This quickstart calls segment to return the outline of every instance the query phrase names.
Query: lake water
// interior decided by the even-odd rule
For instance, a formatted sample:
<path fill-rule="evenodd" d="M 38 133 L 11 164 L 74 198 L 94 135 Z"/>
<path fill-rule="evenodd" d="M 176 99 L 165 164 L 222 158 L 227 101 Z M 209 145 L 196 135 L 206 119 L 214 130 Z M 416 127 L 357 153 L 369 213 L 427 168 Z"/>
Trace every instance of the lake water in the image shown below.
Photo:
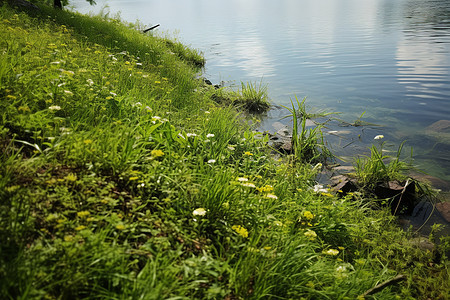
<path fill-rule="evenodd" d="M 340 121 L 332 120 L 324 131 L 333 151 L 343 159 L 356 154 L 367 153 L 367 147 L 374 143 L 373 137 L 382 134 L 393 152 L 405 139 L 407 152 L 413 147 L 415 165 L 434 176 L 450 181 L 450 1 L 446 0 L 197 0 L 137 0 L 131 1 L 109 0 L 97 0 L 97 5 L 90 7 L 85 0 L 74 0 L 70 3 L 80 12 L 99 12 L 106 4 L 112 16 L 119 12 L 122 19 L 131 22 L 138 20 L 147 25 L 161 24 L 154 34 L 168 34 L 203 52 L 207 61 L 204 75 L 214 83 L 224 82 L 228 85 L 239 85 L 242 80 L 268 84 L 270 98 L 274 104 L 290 105 L 290 99 L 307 97 L 307 105 L 328 112 L 341 112 L 336 117 L 349 123 L 353 122 L 365 112 L 361 120 L 381 126 L 345 127 Z M 274 109 L 262 123 L 262 129 L 275 130 L 272 124 L 288 113 L 284 110 Z"/>

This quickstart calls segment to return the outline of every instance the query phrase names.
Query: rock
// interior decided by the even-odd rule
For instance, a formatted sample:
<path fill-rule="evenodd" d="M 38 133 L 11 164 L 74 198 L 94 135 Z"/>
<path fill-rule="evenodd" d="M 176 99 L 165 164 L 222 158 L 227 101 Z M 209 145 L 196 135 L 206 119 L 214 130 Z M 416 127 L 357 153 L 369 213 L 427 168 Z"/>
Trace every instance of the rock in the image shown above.
<path fill-rule="evenodd" d="M 339 175 L 331 178 L 331 180 L 332 190 L 336 192 L 341 190 L 344 195 L 350 192 L 355 192 L 358 188 L 358 187 L 355 181 L 343 175 Z"/>
<path fill-rule="evenodd" d="M 433 252 L 431 251 L 435 250 L 435 244 L 429 241 L 427 238 L 423 237 L 418 237 L 410 240 L 411 244 L 416 247 L 420 249 L 425 251 L 427 250 Z"/>
<path fill-rule="evenodd" d="M 390 203 L 392 215 L 405 214 L 410 215 L 413 211 L 415 204 L 416 200 L 415 185 L 414 180 L 407 183 L 401 183 L 397 181 L 391 181 L 387 183 L 380 183 L 375 187 L 374 192 L 377 197 L 381 199 L 392 199 Z"/>
<path fill-rule="evenodd" d="M 443 191 L 450 191 L 450 182 L 433 176 L 421 173 L 415 172 L 410 173 L 411 178 L 412 178 L 420 182 L 426 182 L 430 184 L 433 188 L 440 189 Z"/>
<path fill-rule="evenodd" d="M 427 127 L 427 131 L 428 130 L 441 133 L 450 133 L 450 120 L 440 120 L 436 122 Z"/>
<path fill-rule="evenodd" d="M 436 208 L 444 219 L 448 222 L 450 222 L 450 202 L 441 202 L 443 203 L 438 203 L 436 204 Z"/>

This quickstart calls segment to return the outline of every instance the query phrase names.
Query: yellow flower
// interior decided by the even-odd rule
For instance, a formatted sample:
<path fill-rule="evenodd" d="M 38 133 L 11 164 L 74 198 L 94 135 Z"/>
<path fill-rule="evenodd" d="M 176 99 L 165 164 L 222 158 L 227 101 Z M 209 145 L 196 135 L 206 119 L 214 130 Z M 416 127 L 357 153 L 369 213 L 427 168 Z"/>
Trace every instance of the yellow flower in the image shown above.
<path fill-rule="evenodd" d="M 161 150 L 155 149 L 151 151 L 151 156 L 154 157 L 160 157 L 164 155 L 164 152 Z"/>
<path fill-rule="evenodd" d="M 77 175 L 72 173 L 69 173 L 64 179 L 68 181 L 75 182 L 77 179 Z"/>
<path fill-rule="evenodd" d="M 321 253 L 328 255 L 335 256 L 339 254 L 339 250 L 333 249 L 327 249 L 329 250 L 325 250 Z"/>
<path fill-rule="evenodd" d="M 303 215 L 306 219 L 311 220 L 315 217 L 314 216 L 310 211 L 305 211 L 303 214 Z"/>
<path fill-rule="evenodd" d="M 322 192 L 321 194 L 324 196 L 328 197 L 332 197 L 334 196 L 330 193 L 326 193 Z"/>
<path fill-rule="evenodd" d="M 308 231 L 304 232 L 304 235 L 310 239 L 310 240 L 314 240 L 317 236 L 317 235 L 314 231 L 310 230 L 306 230 Z"/>
<path fill-rule="evenodd" d="M 237 233 L 244 238 L 247 238 L 248 236 L 248 230 L 243 227 L 240 225 L 233 225 L 232 228 Z"/>
<path fill-rule="evenodd" d="M 89 211 L 80 211 L 82 212 L 77 212 L 77 216 L 83 218 L 91 214 L 90 213 Z"/>
<path fill-rule="evenodd" d="M 76 231 L 80 231 L 86 228 L 86 226 L 82 225 L 79 226 L 75 228 Z"/>
<path fill-rule="evenodd" d="M 270 192 L 274 190 L 273 186 L 269 185 L 266 185 L 264 186 L 256 189 L 260 192 Z"/>
<path fill-rule="evenodd" d="M 244 151 L 244 155 L 251 156 L 252 156 L 254 155 L 250 152 L 246 151 L 245 153 Z"/>
<path fill-rule="evenodd" d="M 139 179 L 139 177 L 130 177 L 129 180 L 132 181 Z"/>

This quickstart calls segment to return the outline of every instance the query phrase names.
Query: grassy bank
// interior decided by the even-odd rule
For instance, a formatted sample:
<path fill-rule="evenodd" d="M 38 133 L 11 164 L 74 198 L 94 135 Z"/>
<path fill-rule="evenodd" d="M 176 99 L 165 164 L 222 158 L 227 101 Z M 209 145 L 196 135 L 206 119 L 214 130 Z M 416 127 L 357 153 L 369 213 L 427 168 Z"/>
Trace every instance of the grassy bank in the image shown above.
<path fill-rule="evenodd" d="M 75 299 L 79 298 L 142 299 L 361 299 L 366 291 L 401 274 L 406 280 L 388 285 L 365 299 L 445 299 L 449 293 L 448 260 L 437 251 L 420 250 L 409 240 L 412 234 L 401 231 L 387 209 L 374 210 L 356 193 L 341 198 L 313 181 L 321 165 L 309 164 L 304 152 L 275 161 L 266 145 L 267 138 L 256 133 L 232 106 L 219 105 L 214 100 L 220 92 L 196 79 L 203 59 L 198 52 L 168 39 L 142 34 L 132 26 L 113 19 L 87 16 L 45 8 L 29 14 L 4 6 L 0 10 L 0 254 L 0 293 L 3 299 Z M 311 139 L 304 125 L 296 145 L 311 152 Z"/>

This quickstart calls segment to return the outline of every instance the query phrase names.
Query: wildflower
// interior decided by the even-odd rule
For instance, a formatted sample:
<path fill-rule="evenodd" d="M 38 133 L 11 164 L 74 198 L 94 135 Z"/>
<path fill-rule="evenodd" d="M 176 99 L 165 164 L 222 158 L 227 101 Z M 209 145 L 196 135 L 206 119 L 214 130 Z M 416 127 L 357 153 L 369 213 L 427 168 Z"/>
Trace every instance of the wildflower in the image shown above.
<path fill-rule="evenodd" d="M 324 186 L 320 184 L 316 184 L 313 188 L 313 191 L 317 193 L 321 193 L 323 192 L 325 193 L 329 191 L 323 187 Z"/>
<path fill-rule="evenodd" d="M 210 133 L 206 135 L 207 138 L 211 138 L 215 136 L 216 135 Z"/>
<path fill-rule="evenodd" d="M 273 248 L 269 246 L 266 246 L 262 248 L 267 251 L 272 249 Z"/>
<path fill-rule="evenodd" d="M 91 139 L 87 139 L 82 142 L 87 145 L 92 143 L 93 141 Z"/>
<path fill-rule="evenodd" d="M 228 148 L 227 149 L 231 151 L 234 151 L 235 149 L 236 148 L 230 145 L 226 147 Z"/>
<path fill-rule="evenodd" d="M 162 83 L 160 82 L 162 81 L 156 81 L 153 83 L 158 84 Z"/>
<path fill-rule="evenodd" d="M 233 225 L 232 228 L 234 231 L 244 238 L 247 238 L 248 236 L 248 230 L 243 227 L 240 225 Z"/>
<path fill-rule="evenodd" d="M 275 195 L 273 194 L 268 193 L 270 194 L 265 195 L 266 198 L 273 199 L 275 200 L 279 198 Z"/>
<path fill-rule="evenodd" d="M 216 160 L 215 159 L 211 159 L 207 161 L 208 164 L 212 164 L 216 162 Z"/>
<path fill-rule="evenodd" d="M 95 82 L 91 79 L 88 79 L 86 80 L 89 86 L 92 86 L 94 83 Z"/>
<path fill-rule="evenodd" d="M 328 197 L 332 197 L 334 196 L 330 193 L 326 193 L 322 192 L 321 195 Z"/>
<path fill-rule="evenodd" d="M 264 186 L 256 189 L 260 192 L 269 192 L 273 191 L 274 187 L 273 189 L 273 186 L 269 185 L 266 185 Z"/>
<path fill-rule="evenodd" d="M 314 231 L 310 230 L 308 230 L 304 232 L 304 235 L 310 239 L 310 240 L 314 240 L 317 236 L 317 235 Z"/>
<path fill-rule="evenodd" d="M 139 177 L 135 176 L 134 177 L 130 177 L 129 180 L 130 181 L 134 181 L 139 179 Z"/>
<path fill-rule="evenodd" d="M 203 112 L 206 114 L 210 114 L 210 112 L 208 111 Z"/>
<path fill-rule="evenodd" d="M 198 136 L 194 133 L 187 133 L 186 136 L 189 137 L 195 137 Z"/>
<path fill-rule="evenodd" d="M 247 182 L 248 180 L 248 178 L 243 177 L 239 177 L 238 176 L 237 181 L 242 182 Z"/>
<path fill-rule="evenodd" d="M 195 216 L 205 216 L 207 211 L 203 208 L 198 208 L 194 210 L 192 214 Z"/>
<path fill-rule="evenodd" d="M 164 155 L 164 152 L 161 150 L 155 149 L 151 151 L 151 156 L 154 157 L 160 157 Z"/>
<path fill-rule="evenodd" d="M 252 156 L 254 155 L 250 152 L 246 151 L 245 153 L 244 151 L 244 155 L 248 156 Z"/>
<path fill-rule="evenodd" d="M 240 184 L 243 186 L 246 187 L 256 188 L 255 184 L 254 184 L 250 182 L 245 182 Z"/>
<path fill-rule="evenodd" d="M 82 225 L 79 226 L 75 228 L 76 231 L 80 231 L 86 228 L 86 226 Z"/>
<path fill-rule="evenodd" d="M 321 253 L 328 255 L 333 256 L 335 256 L 339 254 L 339 250 L 333 249 L 327 249 L 329 250 L 325 250 Z"/>
<path fill-rule="evenodd" d="M 378 135 L 373 138 L 376 140 L 385 138 L 384 137 L 384 135 Z"/>
<path fill-rule="evenodd" d="M 53 111 L 57 111 L 61 110 L 61 107 L 57 105 L 52 105 L 54 106 L 50 106 L 48 109 Z"/>
<path fill-rule="evenodd" d="M 303 214 L 303 215 L 306 219 L 311 220 L 315 217 L 310 211 L 305 211 Z"/>
<path fill-rule="evenodd" d="M 77 216 L 81 218 L 88 217 L 86 216 L 90 215 L 90 212 L 88 211 L 80 211 L 82 212 L 77 212 Z"/>
<path fill-rule="evenodd" d="M 72 173 L 69 173 L 64 179 L 68 181 L 75 182 L 77 179 L 77 175 Z"/>

